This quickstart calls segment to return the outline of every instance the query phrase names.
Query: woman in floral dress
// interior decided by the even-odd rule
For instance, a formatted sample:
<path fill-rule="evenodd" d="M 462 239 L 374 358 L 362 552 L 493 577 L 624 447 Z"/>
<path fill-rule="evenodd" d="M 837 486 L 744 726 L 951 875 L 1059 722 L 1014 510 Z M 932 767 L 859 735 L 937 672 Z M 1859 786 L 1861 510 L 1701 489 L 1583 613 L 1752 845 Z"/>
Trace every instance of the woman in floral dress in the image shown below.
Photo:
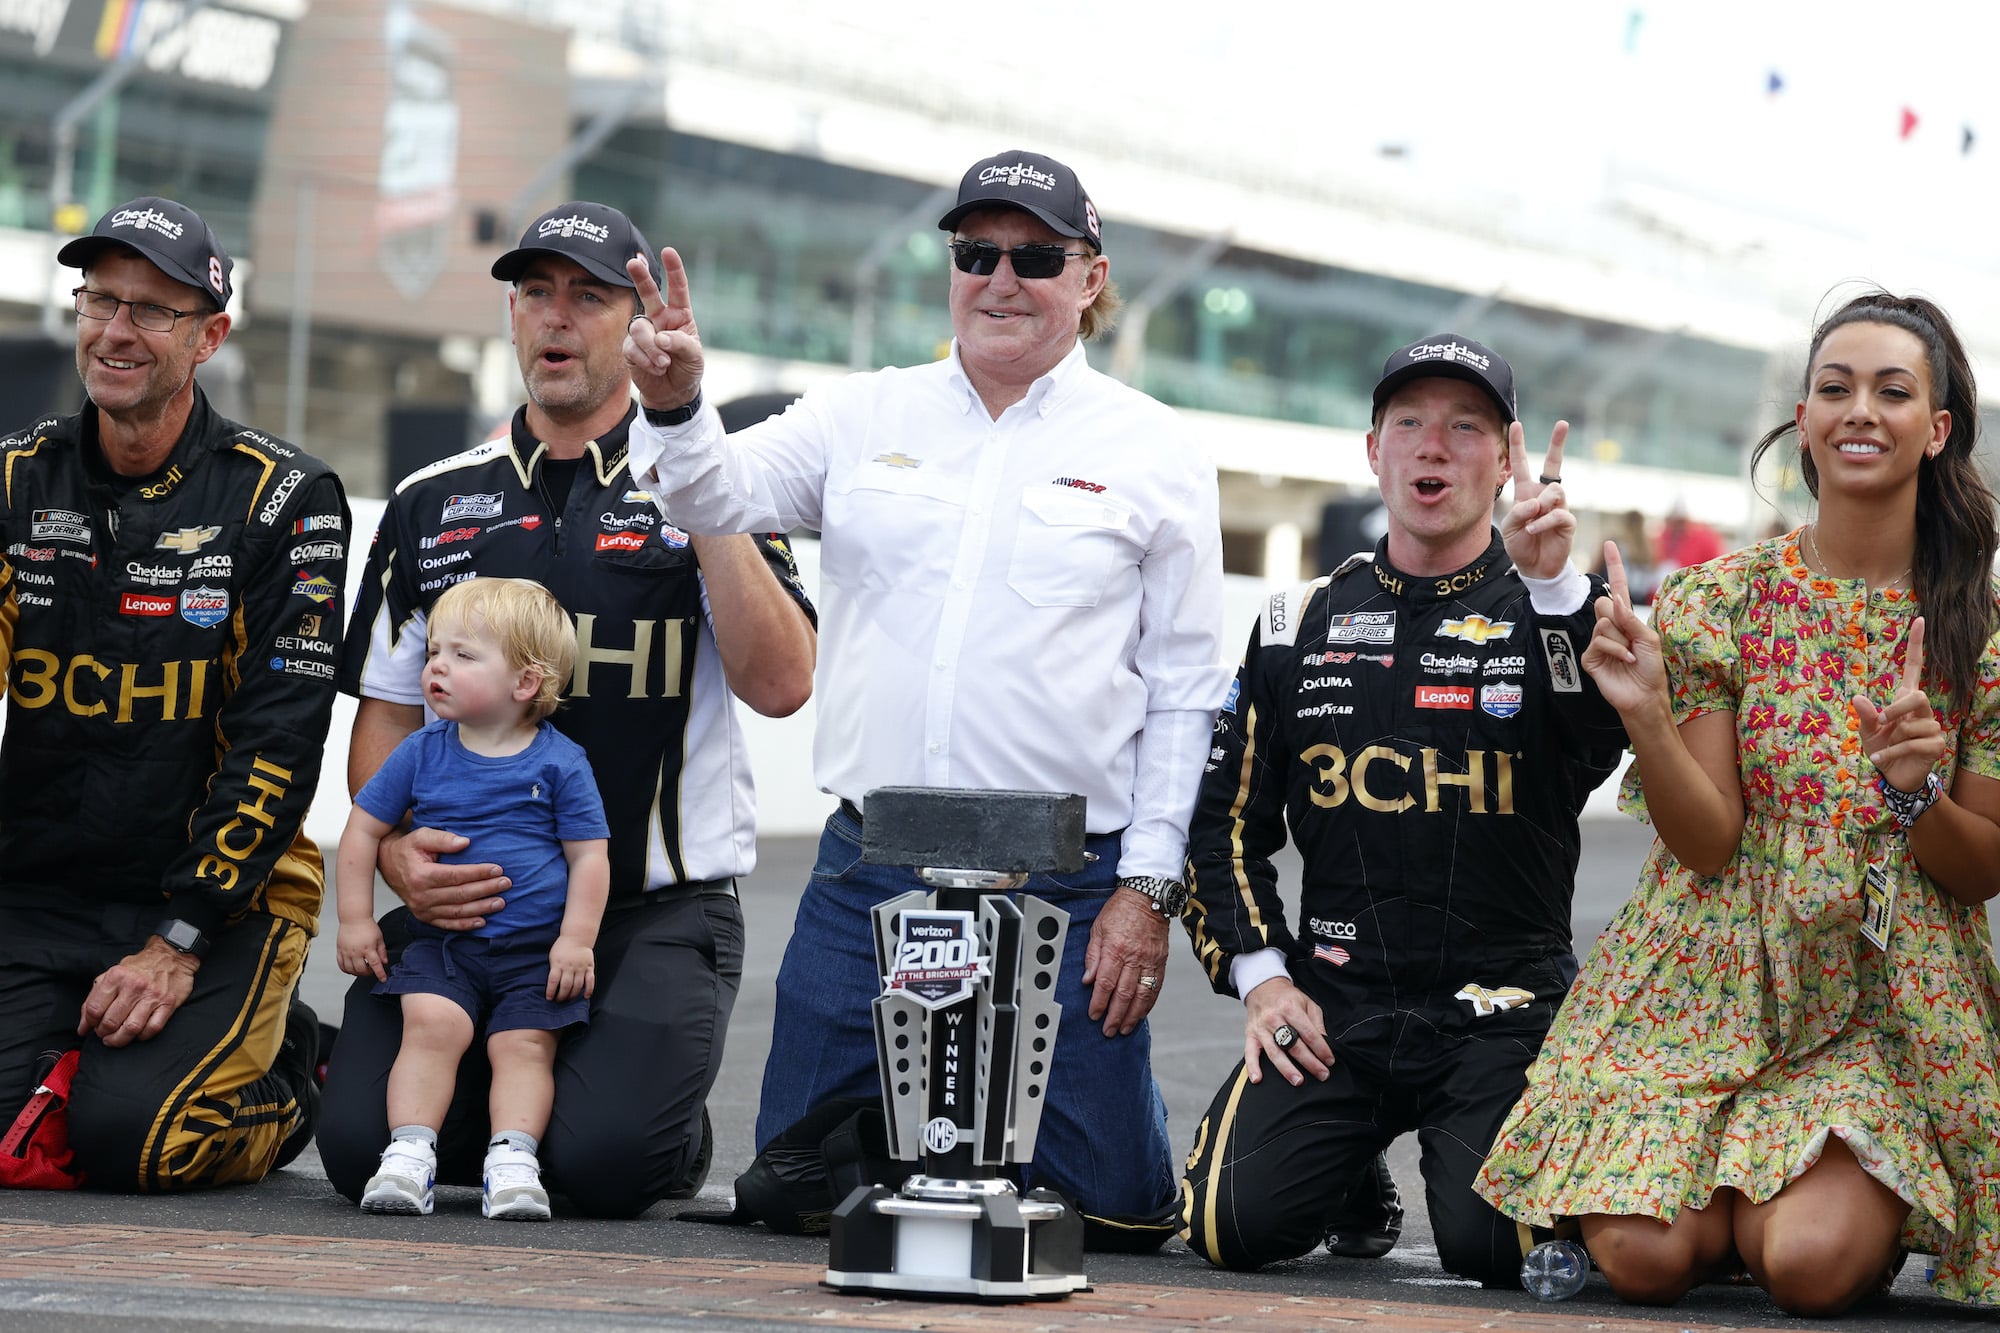
<path fill-rule="evenodd" d="M 1636 756 L 1624 798 L 1658 833 L 1635 893 L 1595 947 L 1489 1157 L 1478 1187 L 1502 1211 L 1534 1225 L 1575 1216 L 1596 1263 L 1624 1300 L 1662 1304 L 1739 1263 L 1791 1313 L 1835 1314 L 1885 1283 L 1905 1246 L 1941 1254 L 1936 1289 L 1951 1298 L 2000 1304 L 2000 991 L 1984 902 L 2000 890 L 2000 644 L 1995 641 L 1995 501 L 1972 462 L 1977 400 L 1969 363 L 1944 313 L 1930 302 L 1878 293 L 1851 300 L 1816 330 L 1797 418 L 1760 441 L 1758 455 L 1795 430 L 1803 474 L 1820 507 L 1816 523 L 1672 576 L 1649 627 L 1633 613 L 1617 558 L 1585 666 L 1624 719 Z"/>

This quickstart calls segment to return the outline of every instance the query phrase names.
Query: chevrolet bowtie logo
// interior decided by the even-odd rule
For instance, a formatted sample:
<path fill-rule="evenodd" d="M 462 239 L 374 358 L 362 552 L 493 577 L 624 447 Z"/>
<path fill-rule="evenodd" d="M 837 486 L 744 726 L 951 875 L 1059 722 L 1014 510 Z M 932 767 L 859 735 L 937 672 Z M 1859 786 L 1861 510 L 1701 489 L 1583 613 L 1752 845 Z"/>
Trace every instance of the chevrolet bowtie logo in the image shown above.
<path fill-rule="evenodd" d="M 1515 623 L 1506 621 L 1494 622 L 1481 615 L 1474 614 L 1462 619 L 1446 619 L 1437 632 L 1437 637 L 1456 638 L 1473 644 L 1483 644 L 1491 640 L 1506 640 L 1510 635 Z"/>
<path fill-rule="evenodd" d="M 916 468 L 922 466 L 922 460 L 909 457 L 900 452 L 877 455 L 872 461 L 878 463 L 897 468 Z"/>
<path fill-rule="evenodd" d="M 185 528 L 169 533 L 162 533 L 157 539 L 155 549 L 176 551 L 182 554 L 192 554 L 217 536 L 221 530 L 218 525 L 198 528 Z"/>
<path fill-rule="evenodd" d="M 1476 983 L 1467 985 L 1455 994 L 1454 998 L 1465 1000 L 1473 1005 L 1475 1017 L 1485 1017 L 1497 1012 L 1506 1012 L 1532 1003 L 1534 996 L 1532 992 L 1516 986 L 1506 986 L 1491 990 Z"/>

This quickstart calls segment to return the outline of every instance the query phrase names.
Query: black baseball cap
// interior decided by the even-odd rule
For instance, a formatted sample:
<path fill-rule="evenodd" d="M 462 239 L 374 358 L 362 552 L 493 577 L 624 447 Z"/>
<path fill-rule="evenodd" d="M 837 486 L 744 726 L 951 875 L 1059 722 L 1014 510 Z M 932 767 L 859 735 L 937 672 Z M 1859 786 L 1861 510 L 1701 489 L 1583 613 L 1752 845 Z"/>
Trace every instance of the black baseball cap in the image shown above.
<path fill-rule="evenodd" d="M 1500 408 L 1504 424 L 1512 424 L 1518 417 L 1513 376 L 1508 362 L 1492 349 L 1476 341 L 1451 333 L 1440 333 L 1401 348 L 1387 359 L 1373 394 L 1373 410 L 1378 413 L 1389 396 L 1406 382 L 1425 377 L 1449 377 L 1467 380 L 1484 388 Z"/>
<path fill-rule="evenodd" d="M 983 208 L 1012 207 L 1032 214 L 1060 234 L 1088 241 L 1101 254 L 1103 249 L 1100 222 L 1094 205 L 1073 171 L 1051 157 L 1020 150 L 1011 150 L 975 163 L 962 177 L 955 205 L 940 219 L 939 228 L 952 232 L 965 215 Z"/>
<path fill-rule="evenodd" d="M 635 287 L 624 265 L 635 254 L 644 255 L 656 284 L 665 287 L 658 256 L 638 228 L 619 210 L 606 205 L 584 201 L 570 201 L 547 211 L 526 228 L 517 247 L 496 258 L 490 269 L 492 277 L 509 282 L 517 280 L 535 254 L 547 253 L 570 259 L 601 280 L 630 289 Z"/>
<path fill-rule="evenodd" d="M 117 246 L 134 251 L 172 279 L 200 288 L 224 308 L 232 295 L 232 261 L 200 215 L 182 203 L 156 196 L 140 196 L 104 214 L 89 235 L 71 240 L 58 251 L 57 260 L 63 266 L 86 269 L 106 247 Z"/>

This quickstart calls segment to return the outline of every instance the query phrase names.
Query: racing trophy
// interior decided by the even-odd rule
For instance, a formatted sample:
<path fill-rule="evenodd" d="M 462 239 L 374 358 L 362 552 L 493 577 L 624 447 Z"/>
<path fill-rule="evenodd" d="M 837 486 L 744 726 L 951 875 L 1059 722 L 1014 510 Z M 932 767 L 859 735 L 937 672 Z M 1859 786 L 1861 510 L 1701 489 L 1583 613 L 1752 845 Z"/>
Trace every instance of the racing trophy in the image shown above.
<path fill-rule="evenodd" d="M 873 908 L 878 967 L 885 990 L 872 1004 L 890 1156 L 922 1165 L 896 1192 L 879 1185 L 857 1187 L 832 1213 L 827 1285 L 836 1289 L 980 1299 L 1059 1299 L 1089 1286 L 1082 1269 L 1083 1220 L 1055 1190 L 1020 1191 L 998 1168 L 1032 1160 L 1061 1012 L 1054 997 L 1069 914 L 1033 897 L 1007 898 L 1034 872 L 1073 873 L 1084 865 L 1084 797 L 1051 793 L 883 787 L 867 793 L 863 860 L 912 867 L 932 892 L 911 891 Z"/>

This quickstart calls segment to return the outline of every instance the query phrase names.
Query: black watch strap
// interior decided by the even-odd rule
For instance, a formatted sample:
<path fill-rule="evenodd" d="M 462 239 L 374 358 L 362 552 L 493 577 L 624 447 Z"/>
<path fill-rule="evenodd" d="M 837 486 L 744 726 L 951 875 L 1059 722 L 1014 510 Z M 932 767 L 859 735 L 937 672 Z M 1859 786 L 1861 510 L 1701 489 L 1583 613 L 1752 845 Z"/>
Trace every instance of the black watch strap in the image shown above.
<path fill-rule="evenodd" d="M 161 921 L 154 932 L 176 951 L 193 957 L 199 960 L 204 959 L 209 951 L 211 942 L 208 936 L 194 924 L 179 918 L 168 918 Z"/>
<path fill-rule="evenodd" d="M 656 410 L 642 405 L 643 416 L 650 425 L 663 428 L 682 425 L 693 419 L 699 412 L 704 401 L 698 386 L 694 397 L 679 407 L 666 410 Z"/>

